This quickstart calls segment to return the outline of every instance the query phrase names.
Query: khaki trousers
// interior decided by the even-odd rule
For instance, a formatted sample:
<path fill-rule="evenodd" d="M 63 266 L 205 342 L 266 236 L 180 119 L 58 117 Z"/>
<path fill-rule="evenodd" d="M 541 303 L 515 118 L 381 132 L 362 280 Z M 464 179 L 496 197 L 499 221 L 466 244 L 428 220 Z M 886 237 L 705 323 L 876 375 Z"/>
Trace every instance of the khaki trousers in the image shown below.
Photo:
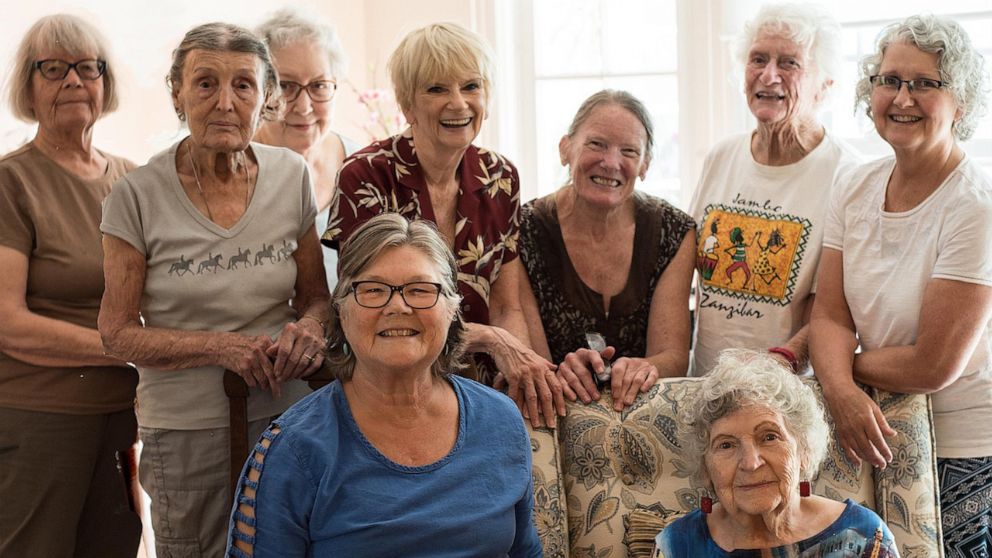
<path fill-rule="evenodd" d="M 140 427 L 139 432 L 143 445 L 139 468 L 140 483 L 151 499 L 151 515 L 157 558 L 221 558 L 224 554 L 231 513 L 230 458 L 230 440 L 228 427 L 198 430 L 172 430 Z M 254 442 L 270 423 L 270 419 L 249 422 L 249 449 L 254 448 Z"/>

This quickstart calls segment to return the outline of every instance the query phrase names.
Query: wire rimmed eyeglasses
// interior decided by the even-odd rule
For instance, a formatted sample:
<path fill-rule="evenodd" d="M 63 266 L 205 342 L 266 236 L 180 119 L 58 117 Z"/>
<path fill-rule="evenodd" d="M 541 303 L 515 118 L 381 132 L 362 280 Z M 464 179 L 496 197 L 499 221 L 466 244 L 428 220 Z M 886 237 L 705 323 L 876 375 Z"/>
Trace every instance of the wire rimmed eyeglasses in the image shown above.
<path fill-rule="evenodd" d="M 309 96 L 312 102 L 326 102 L 331 100 L 335 94 L 337 86 L 336 82 L 331 80 L 317 80 L 304 85 L 293 81 L 280 81 L 280 86 L 284 100 L 288 103 L 292 103 L 298 99 L 301 93 L 305 90 Z"/>
<path fill-rule="evenodd" d="M 44 79 L 52 81 L 59 81 L 65 79 L 71 69 L 75 69 L 77 74 L 81 79 L 88 80 L 95 80 L 101 77 L 105 72 L 107 65 L 106 61 L 97 59 L 88 59 L 82 60 L 72 63 L 62 60 L 56 59 L 47 59 L 34 62 L 33 67 L 38 70 L 40 74 Z"/>
<path fill-rule="evenodd" d="M 917 92 L 924 93 L 934 91 L 944 87 L 945 83 L 939 80 L 928 78 L 916 78 L 909 80 L 904 80 L 896 76 L 890 75 L 873 75 L 869 77 L 870 82 L 874 87 L 884 89 L 896 93 L 900 90 L 903 84 L 906 84 L 910 94 Z"/>
<path fill-rule="evenodd" d="M 442 288 L 441 283 L 425 282 L 411 282 L 399 286 L 377 281 L 356 281 L 351 284 L 351 290 L 357 303 L 363 307 L 373 309 L 385 307 L 390 301 L 394 294 L 398 292 L 406 305 L 413 309 L 429 309 L 436 305 L 439 299 Z"/>

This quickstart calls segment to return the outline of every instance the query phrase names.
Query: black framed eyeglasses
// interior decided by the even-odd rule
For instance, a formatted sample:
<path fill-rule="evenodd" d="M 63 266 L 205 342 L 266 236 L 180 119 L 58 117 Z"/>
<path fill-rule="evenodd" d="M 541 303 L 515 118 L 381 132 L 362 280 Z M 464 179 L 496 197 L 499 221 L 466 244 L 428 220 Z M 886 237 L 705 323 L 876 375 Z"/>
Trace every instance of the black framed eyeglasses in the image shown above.
<path fill-rule="evenodd" d="M 101 77 L 105 72 L 107 65 L 106 61 L 97 59 L 87 59 L 78 61 L 74 63 L 70 63 L 66 61 L 57 59 L 47 59 L 34 62 L 33 67 L 38 70 L 40 74 L 44 79 L 52 81 L 59 81 L 65 79 L 71 69 L 75 69 L 78 76 L 84 80 L 95 80 Z"/>
<path fill-rule="evenodd" d="M 903 80 L 896 76 L 890 75 L 873 75 L 869 77 L 870 82 L 874 87 L 884 89 L 897 94 L 903 84 L 907 85 L 909 93 L 919 92 L 923 93 L 935 91 L 945 86 L 945 82 L 929 78 L 917 78 L 909 80 Z"/>
<path fill-rule="evenodd" d="M 390 301 L 394 293 L 398 292 L 408 307 L 415 309 L 430 309 L 438 302 L 442 287 L 441 283 L 425 282 L 412 282 L 397 286 L 377 281 L 357 281 L 352 283 L 352 292 L 357 303 L 361 306 L 374 309 L 385 307 Z"/>
<path fill-rule="evenodd" d="M 326 102 L 331 100 L 335 94 L 337 86 L 336 82 L 331 80 L 321 80 L 311 82 L 305 85 L 296 82 L 288 81 L 280 81 L 280 86 L 284 100 L 288 103 L 296 101 L 302 91 L 306 90 L 312 102 Z"/>

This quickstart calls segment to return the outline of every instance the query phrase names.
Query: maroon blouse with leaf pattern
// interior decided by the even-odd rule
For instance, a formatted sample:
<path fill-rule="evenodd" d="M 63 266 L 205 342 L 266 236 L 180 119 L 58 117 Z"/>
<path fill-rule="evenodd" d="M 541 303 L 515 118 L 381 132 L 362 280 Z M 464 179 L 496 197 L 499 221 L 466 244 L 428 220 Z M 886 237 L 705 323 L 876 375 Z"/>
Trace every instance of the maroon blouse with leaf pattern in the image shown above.
<path fill-rule="evenodd" d="M 492 285 L 498 278 L 501 266 L 516 258 L 520 207 L 518 173 L 508 160 L 497 153 L 470 145 L 463 156 L 459 172 L 460 184 L 457 201 L 454 250 L 459 269 L 458 286 L 463 299 L 462 314 L 465 321 L 489 324 L 489 299 Z M 411 131 L 407 130 L 400 135 L 375 142 L 346 159 L 340 171 L 327 228 L 322 237 L 323 243 L 337 250 L 360 225 L 373 216 L 386 212 L 397 212 L 409 219 L 436 220 L 427 185 L 418 161 Z"/>

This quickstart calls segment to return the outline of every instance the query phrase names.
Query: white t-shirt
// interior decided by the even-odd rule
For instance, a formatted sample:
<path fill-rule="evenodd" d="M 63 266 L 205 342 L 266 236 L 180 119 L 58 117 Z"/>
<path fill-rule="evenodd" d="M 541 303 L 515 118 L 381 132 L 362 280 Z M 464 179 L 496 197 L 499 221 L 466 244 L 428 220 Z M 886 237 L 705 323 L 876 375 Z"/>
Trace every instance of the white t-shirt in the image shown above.
<path fill-rule="evenodd" d="M 827 135 L 816 148 L 799 162 L 784 166 L 767 166 L 755 162 L 750 149 L 751 133 L 730 137 L 716 146 L 707 157 L 690 208 L 690 215 L 698 222 L 696 331 L 690 375 L 701 376 L 713 368 L 720 351 L 730 348 L 748 348 L 762 350 L 785 343 L 800 329 L 810 293 L 815 291 L 814 280 L 821 247 L 823 222 L 831 186 L 839 174 L 857 164 L 857 157 L 848 147 Z"/>
<path fill-rule="evenodd" d="M 295 292 L 297 268 L 294 256 L 299 238 L 314 222 L 316 210 L 309 171 L 302 157 L 287 149 L 250 144 L 259 166 L 256 186 L 246 214 L 230 229 L 224 229 L 202 215 L 183 190 L 175 168 L 177 143 L 118 181 L 105 201 L 101 231 L 126 241 L 146 257 L 146 278 L 139 309 L 147 327 L 172 329 L 232 332 L 276 337 L 286 323 L 297 318 L 289 303 Z M 215 366 L 166 371 L 139 365 L 137 418 L 142 427 L 184 430 L 223 427 L 229 425 L 229 404 L 223 388 L 223 368 Z M 253 421 L 279 414 L 310 391 L 305 381 L 290 381 L 283 385 L 281 399 L 272 398 L 271 392 L 251 388 L 248 400 L 248 418 Z"/>
<path fill-rule="evenodd" d="M 906 212 L 895 213 L 883 211 L 886 188 L 894 166 L 894 158 L 890 157 L 861 166 L 852 173 L 849 182 L 838 187 L 831 203 L 823 246 L 843 251 L 844 291 L 863 350 L 872 350 L 880 347 L 910 345 L 916 342 L 924 289 L 932 279 L 945 279 L 992 286 L 992 179 L 966 157 L 938 189 L 916 207 Z M 933 394 L 935 433 L 938 456 L 948 458 L 992 456 L 992 337 L 987 323 L 983 334 L 963 373 L 954 383 Z"/>

